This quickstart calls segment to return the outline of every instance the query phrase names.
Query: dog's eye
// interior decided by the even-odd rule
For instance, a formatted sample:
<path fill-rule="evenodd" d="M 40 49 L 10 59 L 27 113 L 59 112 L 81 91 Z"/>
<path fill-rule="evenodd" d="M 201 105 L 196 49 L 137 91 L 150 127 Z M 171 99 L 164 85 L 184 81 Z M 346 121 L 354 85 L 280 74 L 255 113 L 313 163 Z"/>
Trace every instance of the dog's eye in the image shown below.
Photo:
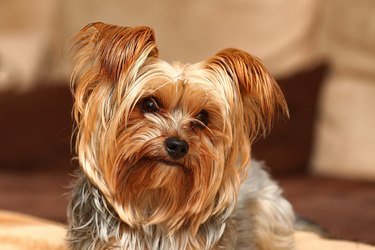
<path fill-rule="evenodd" d="M 201 128 L 201 129 L 205 128 L 208 124 L 209 119 L 209 115 L 207 111 L 203 109 L 204 110 L 200 111 L 196 117 L 196 119 L 200 122 L 195 122 L 193 123 L 194 127 Z"/>
<path fill-rule="evenodd" d="M 159 108 L 157 103 L 156 98 L 152 97 L 145 97 L 140 103 L 140 108 L 143 113 L 154 113 L 159 111 Z"/>

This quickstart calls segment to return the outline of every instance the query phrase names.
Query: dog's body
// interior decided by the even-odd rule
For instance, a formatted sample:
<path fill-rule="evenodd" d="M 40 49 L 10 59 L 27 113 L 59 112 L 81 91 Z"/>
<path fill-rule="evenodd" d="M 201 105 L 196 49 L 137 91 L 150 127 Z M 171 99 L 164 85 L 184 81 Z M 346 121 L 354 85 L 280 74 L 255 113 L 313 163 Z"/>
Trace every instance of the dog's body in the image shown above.
<path fill-rule="evenodd" d="M 169 64 L 159 59 L 152 30 L 146 27 L 127 28 L 99 23 L 87 25 L 77 36 L 74 51 L 75 70 L 72 78 L 75 101 L 74 113 L 77 124 L 77 151 L 82 170 L 69 209 L 70 230 L 68 236 L 73 249 L 102 249 L 115 248 L 131 250 L 140 249 L 150 250 L 157 249 L 243 249 L 262 250 L 293 249 L 293 213 L 291 207 L 280 195 L 279 189 L 256 162 L 250 163 L 251 143 L 258 135 L 267 132 L 278 109 L 287 115 L 285 100 L 278 86 L 258 59 L 243 51 L 235 49 L 223 50 L 207 61 L 191 65 Z"/>

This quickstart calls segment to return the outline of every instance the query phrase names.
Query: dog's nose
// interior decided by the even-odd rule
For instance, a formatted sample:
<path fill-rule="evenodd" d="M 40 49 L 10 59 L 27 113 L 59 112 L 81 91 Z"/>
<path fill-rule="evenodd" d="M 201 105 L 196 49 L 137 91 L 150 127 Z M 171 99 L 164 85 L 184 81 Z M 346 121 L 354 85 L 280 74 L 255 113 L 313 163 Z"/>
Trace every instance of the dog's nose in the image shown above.
<path fill-rule="evenodd" d="M 187 154 L 189 149 L 189 144 L 184 140 L 174 137 L 170 137 L 165 140 L 165 148 L 168 153 L 173 159 L 177 159 L 181 158 Z"/>

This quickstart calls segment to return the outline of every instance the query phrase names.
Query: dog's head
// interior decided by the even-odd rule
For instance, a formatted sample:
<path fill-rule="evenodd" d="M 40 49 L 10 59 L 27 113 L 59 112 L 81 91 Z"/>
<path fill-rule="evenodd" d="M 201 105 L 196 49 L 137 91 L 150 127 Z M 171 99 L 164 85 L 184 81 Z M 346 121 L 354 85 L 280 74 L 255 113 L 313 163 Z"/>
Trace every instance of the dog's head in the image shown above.
<path fill-rule="evenodd" d="M 194 64 L 169 64 L 159 58 L 153 31 L 146 27 L 122 27 L 93 22 L 77 34 L 73 48 L 73 60 L 75 67 L 72 77 L 72 86 L 75 99 L 74 112 L 78 132 L 76 146 L 81 167 L 90 180 L 104 195 L 123 221 L 131 227 L 156 224 L 163 225 L 170 233 L 186 226 L 195 233 L 201 224 L 213 216 L 223 219 L 232 212 L 235 205 L 240 184 L 244 177 L 249 160 L 251 143 L 257 135 L 266 133 L 278 111 L 287 114 L 287 108 L 283 95 L 272 77 L 258 59 L 243 51 L 236 49 L 226 49 L 205 61 Z"/>

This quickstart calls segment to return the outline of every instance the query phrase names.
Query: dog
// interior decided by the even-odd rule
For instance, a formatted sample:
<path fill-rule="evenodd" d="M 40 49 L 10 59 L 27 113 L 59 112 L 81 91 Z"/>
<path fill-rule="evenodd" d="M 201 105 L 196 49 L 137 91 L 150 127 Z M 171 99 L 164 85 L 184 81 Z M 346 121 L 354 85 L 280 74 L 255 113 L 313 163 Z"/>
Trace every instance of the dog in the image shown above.
<path fill-rule="evenodd" d="M 67 236 L 71 249 L 144 249 L 148 250 L 215 249 L 288 250 L 293 249 L 294 217 L 292 207 L 281 195 L 280 189 L 265 171 L 262 163 L 251 160 L 251 145 L 257 137 L 268 133 L 274 119 L 279 115 L 288 116 L 287 104 L 281 90 L 260 60 L 244 51 L 232 48 L 224 49 L 205 61 L 193 64 L 167 63 L 159 58 L 153 29 L 146 27 L 123 27 L 101 23 L 91 23 L 82 29 L 74 38 L 72 49 L 72 59 L 74 67 L 71 80 L 74 99 L 73 115 L 76 123 L 76 148 L 80 169 L 68 209 L 69 230 Z"/>

